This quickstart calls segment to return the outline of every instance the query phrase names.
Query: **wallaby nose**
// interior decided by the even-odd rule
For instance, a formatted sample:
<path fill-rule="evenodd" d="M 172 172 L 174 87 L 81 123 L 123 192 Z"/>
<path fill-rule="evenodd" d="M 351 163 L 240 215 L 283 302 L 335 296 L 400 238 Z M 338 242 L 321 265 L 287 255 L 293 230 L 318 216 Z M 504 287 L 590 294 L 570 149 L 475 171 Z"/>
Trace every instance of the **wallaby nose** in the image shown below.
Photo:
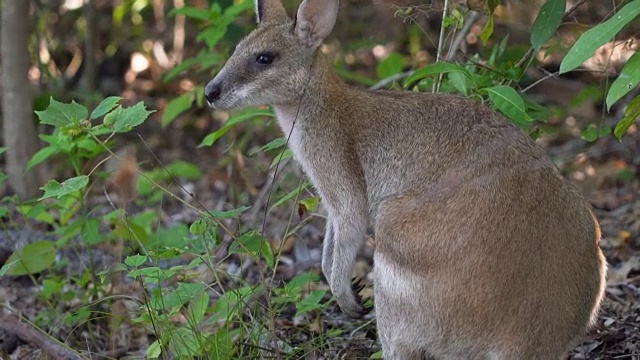
<path fill-rule="evenodd" d="M 212 80 L 206 85 L 205 90 L 205 96 L 209 103 L 209 104 L 213 104 L 215 101 L 219 99 L 221 92 L 221 84 Z"/>

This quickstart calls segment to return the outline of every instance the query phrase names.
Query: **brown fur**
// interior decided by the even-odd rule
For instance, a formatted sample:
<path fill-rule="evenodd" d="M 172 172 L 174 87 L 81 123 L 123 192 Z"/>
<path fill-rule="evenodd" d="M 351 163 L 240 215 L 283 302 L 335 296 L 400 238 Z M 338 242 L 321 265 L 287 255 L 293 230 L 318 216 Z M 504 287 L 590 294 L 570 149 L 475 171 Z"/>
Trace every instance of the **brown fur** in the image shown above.
<path fill-rule="evenodd" d="M 368 228 L 373 228 L 376 240 L 375 263 L 375 294 L 377 323 L 385 359 L 417 359 L 424 355 L 438 359 L 561 359 L 593 321 L 604 291 L 605 261 L 598 246 L 599 228 L 587 202 L 560 174 L 537 144 L 497 113 L 468 99 L 453 95 L 363 90 L 349 86 L 339 79 L 317 47 L 334 25 L 338 0 L 304 0 L 294 22 L 288 18 L 277 0 L 258 1 L 258 28 L 240 43 L 222 71 L 207 85 L 206 93 L 211 105 L 219 109 L 271 103 L 285 134 L 291 133 L 290 147 L 319 192 L 329 213 L 321 267 L 343 312 L 357 318 L 364 310 L 351 288 L 351 268 Z M 264 51 L 276 56 L 271 65 L 256 64 L 256 56 Z"/>

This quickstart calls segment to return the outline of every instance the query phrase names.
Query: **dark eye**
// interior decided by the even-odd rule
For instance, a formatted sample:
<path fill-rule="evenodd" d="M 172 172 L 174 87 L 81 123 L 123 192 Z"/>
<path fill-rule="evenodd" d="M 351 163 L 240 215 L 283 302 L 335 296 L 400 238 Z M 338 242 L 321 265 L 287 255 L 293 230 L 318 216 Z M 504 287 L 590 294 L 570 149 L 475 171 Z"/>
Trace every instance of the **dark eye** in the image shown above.
<path fill-rule="evenodd" d="M 263 53 L 261 53 L 256 56 L 256 62 L 259 64 L 263 65 L 267 65 L 272 64 L 275 59 L 275 55 L 271 53 L 267 52 Z"/>

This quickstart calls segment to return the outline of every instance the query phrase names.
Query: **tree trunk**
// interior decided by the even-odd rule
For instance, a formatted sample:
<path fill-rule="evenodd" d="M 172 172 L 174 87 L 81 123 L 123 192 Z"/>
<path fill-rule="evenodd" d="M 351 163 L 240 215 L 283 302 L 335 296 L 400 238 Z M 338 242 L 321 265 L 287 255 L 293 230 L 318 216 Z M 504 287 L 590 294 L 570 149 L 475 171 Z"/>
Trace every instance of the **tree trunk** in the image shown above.
<path fill-rule="evenodd" d="M 30 0 L 6 0 L 2 2 L 1 45 L 3 118 L 2 119 L 4 146 L 8 148 L 6 154 L 7 164 L 6 171 L 9 177 L 9 182 L 17 194 L 23 199 L 31 198 L 38 194 L 40 184 L 36 170 L 25 172 L 27 162 L 37 150 L 38 143 L 32 108 L 32 92 L 28 77 L 28 71 L 31 63 L 28 49 Z"/>

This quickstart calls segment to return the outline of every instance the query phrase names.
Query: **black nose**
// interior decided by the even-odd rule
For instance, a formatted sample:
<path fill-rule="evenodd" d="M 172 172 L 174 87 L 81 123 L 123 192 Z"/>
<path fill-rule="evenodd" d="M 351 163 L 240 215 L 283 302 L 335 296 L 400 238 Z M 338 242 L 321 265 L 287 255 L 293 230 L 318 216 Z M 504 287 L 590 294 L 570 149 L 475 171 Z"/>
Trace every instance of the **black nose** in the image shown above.
<path fill-rule="evenodd" d="M 215 101 L 219 99 L 221 92 L 221 85 L 217 82 L 210 81 L 206 86 L 205 89 L 205 96 L 209 103 L 211 104 L 215 102 Z"/>

